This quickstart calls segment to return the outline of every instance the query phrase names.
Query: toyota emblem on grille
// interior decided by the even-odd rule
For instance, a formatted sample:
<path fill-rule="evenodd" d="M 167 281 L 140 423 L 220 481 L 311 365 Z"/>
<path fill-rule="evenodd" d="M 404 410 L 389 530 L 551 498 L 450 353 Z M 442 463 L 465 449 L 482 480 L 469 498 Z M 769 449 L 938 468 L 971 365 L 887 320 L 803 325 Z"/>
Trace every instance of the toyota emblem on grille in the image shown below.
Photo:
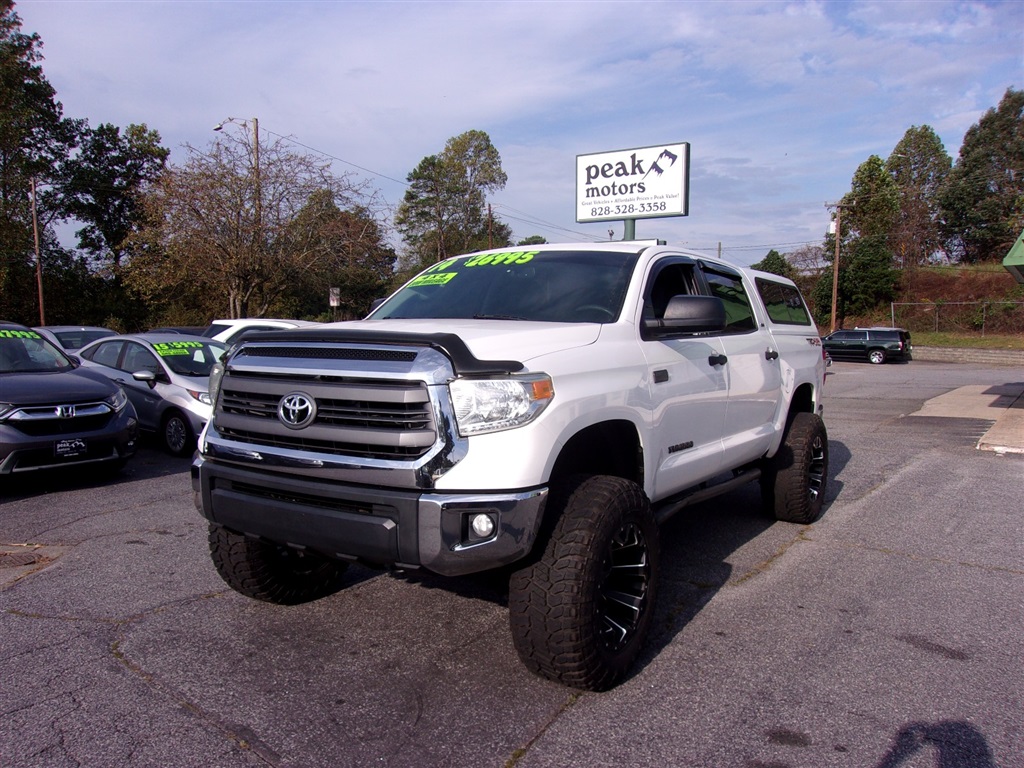
<path fill-rule="evenodd" d="M 312 423 L 316 415 L 316 403 L 310 396 L 300 392 L 293 392 L 281 397 L 277 410 L 280 421 L 286 426 L 293 429 L 301 429 Z"/>

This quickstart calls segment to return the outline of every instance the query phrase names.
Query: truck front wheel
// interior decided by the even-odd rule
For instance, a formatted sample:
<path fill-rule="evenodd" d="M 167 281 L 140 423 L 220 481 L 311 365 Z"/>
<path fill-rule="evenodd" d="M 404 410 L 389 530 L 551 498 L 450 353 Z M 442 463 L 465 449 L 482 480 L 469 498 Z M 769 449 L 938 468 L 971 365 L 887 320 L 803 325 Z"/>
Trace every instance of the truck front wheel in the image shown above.
<path fill-rule="evenodd" d="M 802 412 L 795 415 L 788 427 L 782 445 L 774 458 L 769 461 L 761 480 L 762 497 L 766 507 L 778 520 L 805 524 L 813 522 L 821 515 L 828 476 L 829 456 L 827 432 L 823 421 L 818 415 Z"/>
<path fill-rule="evenodd" d="M 295 605 L 319 599 L 339 591 L 347 564 L 307 551 L 302 551 L 247 537 L 211 523 L 208 538 L 212 561 L 223 580 L 234 590 L 250 598 L 282 605 Z"/>
<path fill-rule="evenodd" d="M 545 549 L 527 566 L 512 574 L 509 593 L 510 621 L 514 644 L 523 663 L 536 674 L 563 684 L 587 690 L 604 690 L 616 684 L 630 669 L 644 643 L 653 616 L 660 552 L 658 528 L 643 490 L 634 483 L 614 476 L 580 477 L 553 489 L 548 514 L 559 515 L 547 540 L 537 543 Z"/>

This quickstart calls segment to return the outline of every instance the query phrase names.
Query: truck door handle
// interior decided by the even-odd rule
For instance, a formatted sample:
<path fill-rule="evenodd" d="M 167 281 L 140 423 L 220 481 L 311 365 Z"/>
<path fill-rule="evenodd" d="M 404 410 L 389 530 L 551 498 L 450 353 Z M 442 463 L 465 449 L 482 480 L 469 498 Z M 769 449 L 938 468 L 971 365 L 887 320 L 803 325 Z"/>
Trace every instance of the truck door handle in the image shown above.
<path fill-rule="evenodd" d="M 775 350 L 769 349 L 765 351 L 765 356 L 766 360 L 774 360 L 778 359 L 779 353 Z"/>
<path fill-rule="evenodd" d="M 718 355 L 710 355 L 708 359 L 709 365 L 713 366 L 722 365 L 726 365 L 728 358 L 723 354 Z"/>

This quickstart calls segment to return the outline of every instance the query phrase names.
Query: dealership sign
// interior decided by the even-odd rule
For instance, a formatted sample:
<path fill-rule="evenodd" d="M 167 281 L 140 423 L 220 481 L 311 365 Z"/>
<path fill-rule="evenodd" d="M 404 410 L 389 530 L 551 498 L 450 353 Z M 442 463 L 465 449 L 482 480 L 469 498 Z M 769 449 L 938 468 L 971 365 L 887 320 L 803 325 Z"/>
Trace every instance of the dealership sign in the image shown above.
<path fill-rule="evenodd" d="M 689 143 L 681 143 L 576 156 L 576 220 L 581 223 L 599 221 L 688 215 Z"/>

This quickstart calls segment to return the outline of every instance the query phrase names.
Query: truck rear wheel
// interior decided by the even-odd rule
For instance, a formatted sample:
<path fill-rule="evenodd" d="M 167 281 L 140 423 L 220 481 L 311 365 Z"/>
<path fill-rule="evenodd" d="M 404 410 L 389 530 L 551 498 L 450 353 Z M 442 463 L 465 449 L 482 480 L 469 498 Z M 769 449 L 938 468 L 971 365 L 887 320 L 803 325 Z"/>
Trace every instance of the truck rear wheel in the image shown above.
<path fill-rule="evenodd" d="M 805 524 L 813 522 L 821 515 L 827 483 L 829 459 L 827 431 L 821 418 L 814 414 L 802 412 L 796 414 L 788 427 L 781 447 L 764 472 L 761 483 L 763 502 L 778 520 Z"/>
<path fill-rule="evenodd" d="M 643 490 L 634 483 L 614 476 L 580 477 L 553 490 L 548 512 L 559 516 L 538 558 L 512 575 L 509 594 L 510 622 L 514 644 L 523 663 L 537 675 L 577 688 L 599 691 L 612 687 L 628 672 L 644 643 L 653 615 L 660 551 L 657 525 Z"/>
<path fill-rule="evenodd" d="M 339 591 L 347 564 L 309 551 L 302 551 L 251 538 L 211 524 L 209 528 L 209 547 L 214 565 L 222 578 L 232 589 L 250 598 L 282 605 L 295 605 L 319 599 Z"/>

